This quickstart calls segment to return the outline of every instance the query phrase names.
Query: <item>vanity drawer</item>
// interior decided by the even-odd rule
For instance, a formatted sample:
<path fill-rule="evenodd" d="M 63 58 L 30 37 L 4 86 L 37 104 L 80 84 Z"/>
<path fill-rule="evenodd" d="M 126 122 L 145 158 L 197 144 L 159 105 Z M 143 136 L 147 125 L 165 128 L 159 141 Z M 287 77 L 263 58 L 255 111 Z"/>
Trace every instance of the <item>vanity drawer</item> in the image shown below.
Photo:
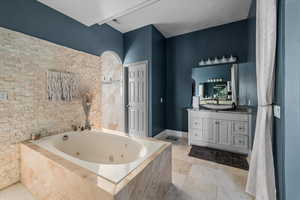
<path fill-rule="evenodd" d="M 242 135 L 234 135 L 233 142 L 234 142 L 234 146 L 242 148 L 248 148 L 248 136 Z"/>
<path fill-rule="evenodd" d="M 233 130 L 234 134 L 243 135 L 249 135 L 248 130 L 248 122 L 238 121 L 234 121 L 233 124 Z"/>
<path fill-rule="evenodd" d="M 203 140 L 203 135 L 201 130 L 194 130 L 190 132 L 190 136 L 192 140 Z"/>
<path fill-rule="evenodd" d="M 194 129 L 202 129 L 203 123 L 202 118 L 194 117 L 192 118 L 190 124 L 191 122 L 191 128 Z"/>

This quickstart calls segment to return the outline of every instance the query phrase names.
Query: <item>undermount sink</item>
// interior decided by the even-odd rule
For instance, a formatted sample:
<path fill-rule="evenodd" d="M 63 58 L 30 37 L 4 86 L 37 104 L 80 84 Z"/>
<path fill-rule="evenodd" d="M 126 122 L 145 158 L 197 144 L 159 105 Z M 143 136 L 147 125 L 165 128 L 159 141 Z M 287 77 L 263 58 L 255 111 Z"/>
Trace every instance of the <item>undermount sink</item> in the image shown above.
<path fill-rule="evenodd" d="M 203 104 L 199 106 L 202 108 L 212 110 L 233 110 L 236 108 L 233 105 L 229 104 Z"/>

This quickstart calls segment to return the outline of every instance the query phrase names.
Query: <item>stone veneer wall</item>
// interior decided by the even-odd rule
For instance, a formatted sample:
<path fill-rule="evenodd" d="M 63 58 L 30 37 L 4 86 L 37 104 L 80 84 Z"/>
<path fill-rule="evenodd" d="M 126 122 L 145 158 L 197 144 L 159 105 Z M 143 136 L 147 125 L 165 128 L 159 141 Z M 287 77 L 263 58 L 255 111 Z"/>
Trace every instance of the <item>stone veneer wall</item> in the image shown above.
<path fill-rule="evenodd" d="M 101 127 L 101 116 L 102 102 L 103 98 L 100 96 L 102 87 L 101 84 L 101 66 L 100 57 L 92 55 L 61 46 L 39 39 L 6 29 L 0 27 L 0 92 L 8 92 L 8 100 L 0 101 L 0 189 L 19 181 L 20 177 L 19 162 L 19 148 L 17 144 L 22 141 L 29 139 L 32 133 L 39 133 L 42 129 L 48 135 L 54 134 L 70 130 L 73 124 L 79 125 L 84 123 L 84 113 L 79 99 L 70 102 L 56 101 L 48 101 L 47 96 L 47 83 L 46 74 L 47 70 L 55 70 L 59 71 L 72 72 L 79 75 L 80 79 L 90 84 L 96 92 L 91 114 L 91 122 L 97 127 Z"/>

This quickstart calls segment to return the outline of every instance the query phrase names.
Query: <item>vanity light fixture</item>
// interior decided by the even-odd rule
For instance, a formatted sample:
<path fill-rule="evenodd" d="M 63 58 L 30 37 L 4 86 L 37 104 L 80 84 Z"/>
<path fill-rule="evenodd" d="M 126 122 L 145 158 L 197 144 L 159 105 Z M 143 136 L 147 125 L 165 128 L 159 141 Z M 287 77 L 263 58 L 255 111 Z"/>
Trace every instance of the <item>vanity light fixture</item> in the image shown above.
<path fill-rule="evenodd" d="M 200 66 L 216 65 L 221 64 L 226 64 L 233 63 L 237 62 L 238 58 L 234 56 L 231 55 L 231 56 L 227 58 L 228 57 L 223 56 L 220 60 L 218 57 L 213 58 L 215 59 L 209 58 L 208 58 L 205 62 L 202 58 L 198 64 Z"/>

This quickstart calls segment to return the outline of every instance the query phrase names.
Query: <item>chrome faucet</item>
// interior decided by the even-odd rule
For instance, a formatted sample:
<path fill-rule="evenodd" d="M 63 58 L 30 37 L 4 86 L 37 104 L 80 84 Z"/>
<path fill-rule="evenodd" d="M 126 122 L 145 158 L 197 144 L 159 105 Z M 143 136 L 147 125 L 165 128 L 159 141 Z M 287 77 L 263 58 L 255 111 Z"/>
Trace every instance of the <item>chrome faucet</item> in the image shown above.
<path fill-rule="evenodd" d="M 217 97 L 216 97 L 212 99 L 214 102 L 213 104 L 215 104 L 219 105 L 220 99 Z"/>

